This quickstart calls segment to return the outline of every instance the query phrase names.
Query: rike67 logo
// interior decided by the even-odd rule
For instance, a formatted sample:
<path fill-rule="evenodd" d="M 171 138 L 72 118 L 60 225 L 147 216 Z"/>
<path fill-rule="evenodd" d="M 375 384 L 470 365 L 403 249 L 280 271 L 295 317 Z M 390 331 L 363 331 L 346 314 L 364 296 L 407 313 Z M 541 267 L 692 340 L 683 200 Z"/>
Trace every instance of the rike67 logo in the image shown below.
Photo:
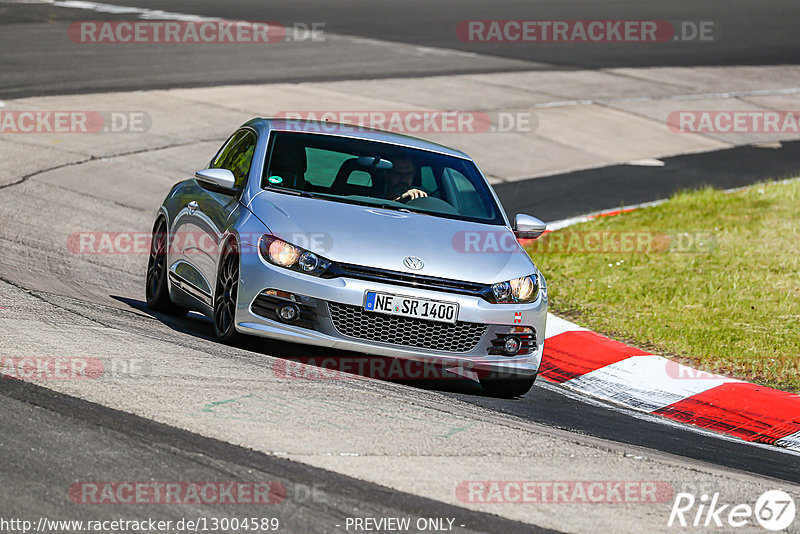
<path fill-rule="evenodd" d="M 713 528 L 715 527 L 736 528 L 751 526 L 756 522 L 762 527 L 770 531 L 780 531 L 788 528 L 794 521 L 796 513 L 795 502 L 789 494 L 780 490 L 770 490 L 759 496 L 754 505 L 744 503 L 736 504 L 721 502 L 719 492 L 712 495 L 703 494 L 698 498 L 692 493 L 679 492 L 676 496 L 668 521 L 668 526 Z"/>

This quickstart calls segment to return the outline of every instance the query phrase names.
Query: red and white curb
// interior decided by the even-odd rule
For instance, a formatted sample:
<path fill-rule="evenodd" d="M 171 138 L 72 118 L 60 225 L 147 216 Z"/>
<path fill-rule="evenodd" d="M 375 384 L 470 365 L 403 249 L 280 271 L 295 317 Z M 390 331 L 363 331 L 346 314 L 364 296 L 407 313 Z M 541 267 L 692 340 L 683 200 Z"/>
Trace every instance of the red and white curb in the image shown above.
<path fill-rule="evenodd" d="M 539 372 L 539 377 L 581 394 L 633 409 L 754 443 L 773 445 L 800 452 L 800 395 L 795 394 L 697 370 L 608 338 L 548 313 L 543 360 Z M 608 216 L 662 203 L 657 201 L 577 217 L 548 225 L 548 230 L 555 230 L 602 216 Z"/>
<path fill-rule="evenodd" d="M 800 395 L 790 393 L 696 370 L 611 339 L 549 314 L 543 359 L 538 376 L 585 395 L 611 402 L 631 409 L 663 417 L 752 442 L 775 445 L 800 452 Z"/>
<path fill-rule="evenodd" d="M 637 204 L 629 205 L 614 209 L 599 211 L 566 219 L 547 223 L 547 228 L 546 232 L 550 232 L 555 231 L 577 224 L 590 221 L 600 217 L 612 216 L 630 212 L 641 208 L 652 207 L 666 202 L 666 198 L 659 200 Z"/>

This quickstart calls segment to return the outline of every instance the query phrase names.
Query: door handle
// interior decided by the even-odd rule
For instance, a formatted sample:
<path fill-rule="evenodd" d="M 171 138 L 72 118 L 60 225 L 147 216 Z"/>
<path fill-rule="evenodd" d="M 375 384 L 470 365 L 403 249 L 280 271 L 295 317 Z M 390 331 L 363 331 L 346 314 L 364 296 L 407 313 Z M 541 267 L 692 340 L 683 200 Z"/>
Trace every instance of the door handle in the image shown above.
<path fill-rule="evenodd" d="M 197 210 L 199 206 L 197 202 L 196 201 L 192 201 L 188 203 L 188 209 L 190 214 L 192 214 Z"/>

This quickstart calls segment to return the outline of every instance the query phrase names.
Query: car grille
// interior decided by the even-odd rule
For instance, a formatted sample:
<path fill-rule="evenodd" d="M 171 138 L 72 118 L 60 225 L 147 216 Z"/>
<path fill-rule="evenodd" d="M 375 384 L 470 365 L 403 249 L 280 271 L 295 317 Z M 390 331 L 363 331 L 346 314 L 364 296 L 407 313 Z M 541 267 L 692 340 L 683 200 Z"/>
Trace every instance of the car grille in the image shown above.
<path fill-rule="evenodd" d="M 474 350 L 488 327 L 484 324 L 460 322 L 454 324 L 435 322 L 412 318 L 386 315 L 366 312 L 360 307 L 329 302 L 330 315 L 335 328 L 340 334 L 350 337 L 398 345 L 449 352 L 465 353 Z"/>
<path fill-rule="evenodd" d="M 484 284 L 401 272 L 349 264 L 337 264 L 335 276 L 343 276 L 356 279 L 379 282 L 438 291 L 476 296 L 486 298 L 491 296 L 491 286 Z"/>

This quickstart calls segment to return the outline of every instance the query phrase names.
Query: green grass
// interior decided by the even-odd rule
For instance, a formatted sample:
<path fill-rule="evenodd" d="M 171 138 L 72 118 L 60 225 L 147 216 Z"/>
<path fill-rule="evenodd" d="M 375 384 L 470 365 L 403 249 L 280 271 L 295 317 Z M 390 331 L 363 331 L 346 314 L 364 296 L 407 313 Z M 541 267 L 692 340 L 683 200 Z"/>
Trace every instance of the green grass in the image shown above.
<path fill-rule="evenodd" d="M 664 204 L 616 216 L 601 218 L 543 236 L 527 248 L 548 281 L 551 311 L 614 338 L 700 369 L 800 393 L 800 181 L 783 183 L 763 184 L 732 194 L 710 189 L 677 194 Z M 637 250 L 626 252 L 584 252 L 587 235 L 601 236 L 588 244 L 598 247 L 603 235 L 586 232 L 608 232 L 606 236 L 624 236 L 623 244 L 641 243 Z"/>

